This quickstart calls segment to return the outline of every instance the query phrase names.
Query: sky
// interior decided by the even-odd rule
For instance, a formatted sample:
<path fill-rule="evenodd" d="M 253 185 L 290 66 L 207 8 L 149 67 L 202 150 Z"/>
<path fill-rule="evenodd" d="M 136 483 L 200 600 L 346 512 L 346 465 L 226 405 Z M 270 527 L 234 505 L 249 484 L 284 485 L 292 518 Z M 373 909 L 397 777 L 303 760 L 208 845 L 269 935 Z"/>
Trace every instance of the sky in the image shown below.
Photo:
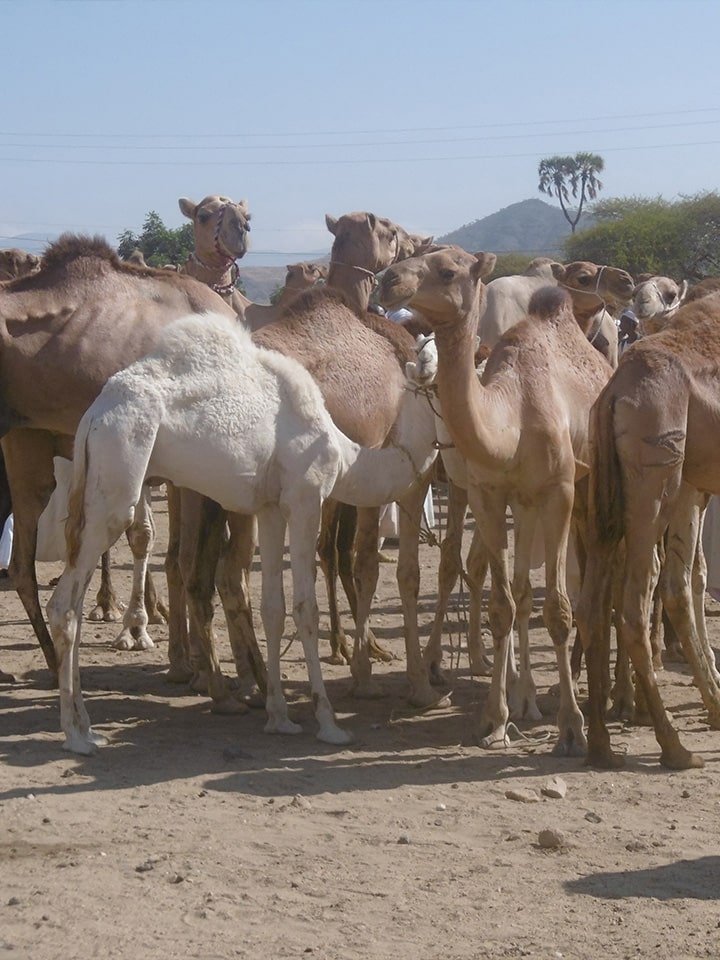
<path fill-rule="evenodd" d="M 217 193 L 248 200 L 253 214 L 252 251 L 244 263 L 273 263 L 272 250 L 302 257 L 330 246 L 323 215 L 366 209 L 391 218 L 411 231 L 439 235 L 524 198 L 537 197 L 537 164 L 542 157 L 591 149 L 606 159 L 603 196 L 663 194 L 666 198 L 720 187 L 720 3 L 713 0 L 257 0 L 0 0 L 3 93 L 0 120 L 0 247 L 18 233 L 101 232 L 113 242 L 124 228 L 138 231 L 148 210 L 156 210 L 169 227 L 183 223 L 177 199 Z"/>

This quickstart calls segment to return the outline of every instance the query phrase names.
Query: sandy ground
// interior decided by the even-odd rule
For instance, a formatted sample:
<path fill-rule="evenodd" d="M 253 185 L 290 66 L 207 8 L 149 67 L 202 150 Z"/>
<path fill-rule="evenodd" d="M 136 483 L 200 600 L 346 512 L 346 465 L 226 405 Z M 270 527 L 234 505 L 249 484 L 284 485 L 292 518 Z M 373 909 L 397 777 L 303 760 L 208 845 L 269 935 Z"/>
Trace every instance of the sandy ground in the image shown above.
<path fill-rule="evenodd" d="M 708 731 L 687 671 L 673 666 L 662 674 L 663 692 L 688 746 L 705 756 L 705 770 L 672 774 L 659 768 L 656 741 L 647 729 L 613 725 L 613 738 L 629 752 L 625 770 L 613 773 L 592 772 L 577 760 L 556 760 L 539 736 L 552 730 L 553 699 L 545 695 L 546 722 L 523 728 L 535 739 L 500 753 L 485 753 L 473 743 L 473 718 L 489 682 L 469 678 L 465 653 L 452 675 L 452 708 L 421 716 L 405 708 L 403 660 L 374 667 L 388 692 L 385 700 L 357 703 L 350 697 L 347 668 L 325 666 L 328 687 L 341 721 L 356 735 L 353 746 L 339 750 L 316 742 L 301 651 L 294 643 L 283 661 L 294 716 L 306 731 L 295 738 L 264 735 L 262 710 L 235 719 L 211 715 L 208 700 L 164 683 L 166 645 L 146 653 L 117 653 L 107 648 L 118 627 L 86 623 L 81 659 L 84 687 L 92 720 L 113 742 L 92 759 L 62 753 L 57 694 L 42 688 L 41 656 L 14 592 L 7 586 L 0 594 L 0 665 L 22 677 L 21 684 L 0 687 L 0 948 L 5 955 L 32 958 L 317 958 L 321 960 L 454 960 L 476 958 L 695 958 L 720 956 L 720 734 Z M 400 656 L 403 646 L 394 567 L 383 564 L 373 622 L 378 636 Z M 426 637 L 434 607 L 437 548 L 422 547 L 421 624 Z M 537 615 L 533 618 L 534 665 L 542 692 L 556 680 L 547 639 Z M 118 588 L 128 597 L 129 551 L 120 545 L 114 550 Z M 563 845 L 552 852 L 539 848 L 538 832 L 551 827 L 562 831 Z M 553 775 L 566 781 L 566 799 L 547 799 L 539 793 Z M 513 789 L 534 790 L 541 799 L 527 804 L 505 797 Z M 155 567 L 159 571 L 167 517 L 158 504 L 159 540 Z M 219 644 L 229 673 L 231 668 L 226 632 L 218 617 Z M 720 642 L 720 618 L 710 616 L 711 639 Z M 44 564 L 39 575 L 44 585 L 60 568 Z M 153 627 L 154 637 L 166 640 L 165 628 Z"/>

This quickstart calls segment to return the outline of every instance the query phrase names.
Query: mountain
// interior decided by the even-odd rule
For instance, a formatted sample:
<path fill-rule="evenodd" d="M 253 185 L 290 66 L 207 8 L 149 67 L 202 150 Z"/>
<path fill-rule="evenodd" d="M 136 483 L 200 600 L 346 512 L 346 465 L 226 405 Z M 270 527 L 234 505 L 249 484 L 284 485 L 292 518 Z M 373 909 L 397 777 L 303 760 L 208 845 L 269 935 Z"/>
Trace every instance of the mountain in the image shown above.
<path fill-rule="evenodd" d="M 59 237 L 60 233 L 24 233 L 26 234 L 15 235 L 3 241 L 2 246 L 15 247 L 30 253 L 37 254 L 42 254 L 45 250 L 48 244 Z"/>
<path fill-rule="evenodd" d="M 561 256 L 563 240 L 570 234 L 570 227 L 561 210 L 539 199 L 528 199 L 513 204 L 483 218 L 467 224 L 439 238 L 438 242 L 455 244 L 469 251 L 485 250 L 497 253 L 521 252 L 536 255 Z M 585 214 L 580 221 L 577 229 L 584 229 L 590 226 L 593 220 Z"/>

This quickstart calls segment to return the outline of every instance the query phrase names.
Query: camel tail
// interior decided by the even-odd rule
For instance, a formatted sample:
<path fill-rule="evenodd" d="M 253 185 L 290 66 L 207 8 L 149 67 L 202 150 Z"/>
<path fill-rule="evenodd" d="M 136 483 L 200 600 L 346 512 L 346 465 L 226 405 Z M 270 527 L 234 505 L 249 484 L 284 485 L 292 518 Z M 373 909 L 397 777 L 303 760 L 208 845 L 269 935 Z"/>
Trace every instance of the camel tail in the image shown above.
<path fill-rule="evenodd" d="M 85 495 L 89 462 L 88 439 L 92 421 L 85 422 L 85 417 L 80 425 L 74 442 L 73 467 L 73 478 L 68 501 L 68 517 L 66 521 L 65 529 L 67 560 L 70 565 L 74 566 L 78 559 L 85 522 Z"/>
<path fill-rule="evenodd" d="M 614 425 L 615 397 L 612 392 L 605 389 L 591 411 L 591 434 L 593 444 L 591 458 L 590 481 L 590 513 L 589 522 L 594 531 L 596 542 L 610 545 L 619 543 L 624 535 L 624 495 L 621 471 L 615 441 Z"/>

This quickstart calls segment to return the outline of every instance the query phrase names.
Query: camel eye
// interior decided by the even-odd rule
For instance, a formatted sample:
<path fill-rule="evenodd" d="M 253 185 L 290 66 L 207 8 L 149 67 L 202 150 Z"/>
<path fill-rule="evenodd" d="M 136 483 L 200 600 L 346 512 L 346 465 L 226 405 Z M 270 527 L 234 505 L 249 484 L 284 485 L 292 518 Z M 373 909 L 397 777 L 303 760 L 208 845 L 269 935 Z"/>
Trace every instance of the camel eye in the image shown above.
<path fill-rule="evenodd" d="M 440 270 L 440 276 L 443 281 L 448 282 L 452 281 L 456 275 L 454 270 L 448 268 L 444 268 Z"/>
<path fill-rule="evenodd" d="M 590 277 L 587 275 L 582 275 L 578 277 L 578 283 L 582 285 L 587 285 L 590 281 Z"/>
<path fill-rule="evenodd" d="M 672 303 L 675 298 L 674 292 L 667 290 L 664 295 L 664 301 L 668 304 Z"/>
<path fill-rule="evenodd" d="M 211 217 L 211 213 L 207 211 L 203 211 L 198 214 L 198 220 L 204 224 L 208 222 Z"/>

